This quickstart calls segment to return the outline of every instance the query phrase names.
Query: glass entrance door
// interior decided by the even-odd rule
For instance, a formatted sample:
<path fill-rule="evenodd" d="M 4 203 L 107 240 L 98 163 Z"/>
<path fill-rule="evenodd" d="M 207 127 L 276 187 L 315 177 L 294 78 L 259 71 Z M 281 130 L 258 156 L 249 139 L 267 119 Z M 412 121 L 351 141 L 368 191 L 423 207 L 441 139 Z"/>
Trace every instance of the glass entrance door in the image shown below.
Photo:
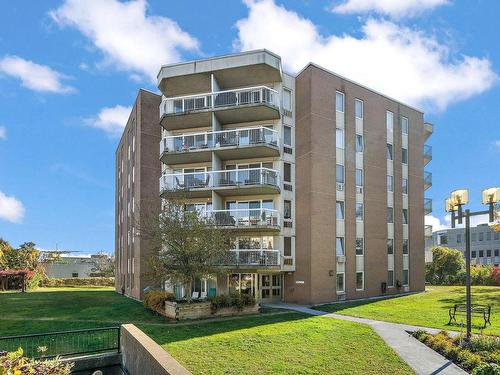
<path fill-rule="evenodd" d="M 280 301 L 282 296 L 282 290 L 281 286 L 282 282 L 282 274 L 259 274 L 260 280 L 260 290 L 261 298 L 264 302 L 267 301 Z"/>

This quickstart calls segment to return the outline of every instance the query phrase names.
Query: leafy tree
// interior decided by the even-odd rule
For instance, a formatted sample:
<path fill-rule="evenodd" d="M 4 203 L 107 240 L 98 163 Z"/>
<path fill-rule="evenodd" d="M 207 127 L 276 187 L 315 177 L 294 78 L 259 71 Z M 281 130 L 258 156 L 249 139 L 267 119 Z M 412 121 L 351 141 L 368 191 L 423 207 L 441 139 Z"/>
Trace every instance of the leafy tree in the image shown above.
<path fill-rule="evenodd" d="M 0 239 L 0 270 L 9 268 L 7 266 L 7 259 L 8 255 L 12 250 L 12 248 L 10 244 L 5 240 L 1 238 Z"/>
<path fill-rule="evenodd" d="M 427 281 L 433 284 L 442 285 L 453 283 L 459 274 L 463 269 L 465 265 L 465 261 L 461 252 L 462 251 L 441 246 L 437 246 L 432 249 L 433 259 L 432 263 L 426 267 L 426 277 Z"/>
<path fill-rule="evenodd" d="M 4 256 L 6 260 L 6 269 L 27 269 L 33 271 L 40 271 L 41 267 L 40 260 L 40 253 L 35 247 L 35 243 L 31 242 L 25 242 L 18 248 L 12 250 L 8 252 Z"/>
<path fill-rule="evenodd" d="M 168 283 L 172 285 L 183 285 L 186 291 L 187 300 L 191 301 L 191 291 L 195 279 L 224 274 L 224 269 L 221 265 L 221 261 L 227 256 L 233 239 L 230 231 L 217 228 L 214 221 L 199 211 L 195 210 L 189 211 L 185 209 L 185 205 L 182 199 L 178 200 L 166 199 L 159 210 L 151 210 L 143 216 L 142 226 L 138 225 L 139 235 L 147 240 L 152 254 L 148 261 L 149 270 L 146 274 L 150 280 L 158 284 Z"/>
<path fill-rule="evenodd" d="M 95 276 L 104 277 L 115 277 L 115 258 L 103 252 L 101 252 L 91 258 L 93 259 L 94 265 L 91 270 Z"/>

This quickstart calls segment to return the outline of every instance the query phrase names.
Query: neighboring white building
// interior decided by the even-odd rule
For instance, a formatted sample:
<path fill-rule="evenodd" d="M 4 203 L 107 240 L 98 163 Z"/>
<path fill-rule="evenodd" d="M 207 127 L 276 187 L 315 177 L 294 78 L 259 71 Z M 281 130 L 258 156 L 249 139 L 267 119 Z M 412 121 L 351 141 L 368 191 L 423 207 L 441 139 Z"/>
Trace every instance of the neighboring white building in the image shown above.
<path fill-rule="evenodd" d="M 99 255 L 81 256 L 67 256 L 63 255 L 56 261 L 43 263 L 47 277 L 52 278 L 85 278 L 94 277 L 96 262 L 96 258 Z"/>

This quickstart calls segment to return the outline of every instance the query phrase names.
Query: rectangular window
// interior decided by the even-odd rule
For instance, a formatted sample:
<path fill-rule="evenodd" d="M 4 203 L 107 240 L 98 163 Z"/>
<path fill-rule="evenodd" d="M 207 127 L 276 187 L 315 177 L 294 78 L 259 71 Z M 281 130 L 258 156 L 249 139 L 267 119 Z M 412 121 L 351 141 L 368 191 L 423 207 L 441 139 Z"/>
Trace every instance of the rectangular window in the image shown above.
<path fill-rule="evenodd" d="M 494 235 L 494 240 L 499 240 L 500 238 L 500 232 L 495 232 Z"/>
<path fill-rule="evenodd" d="M 337 127 L 336 132 L 336 147 L 340 149 L 344 149 L 344 133 L 343 129 L 338 129 Z"/>
<path fill-rule="evenodd" d="M 291 242 L 291 237 L 284 237 L 284 256 L 290 256 L 292 255 Z"/>
<path fill-rule="evenodd" d="M 408 118 L 402 116 L 401 119 L 401 125 L 402 133 L 406 135 L 408 134 Z"/>
<path fill-rule="evenodd" d="M 363 203 L 356 203 L 356 221 L 363 221 L 363 210 L 364 208 Z"/>
<path fill-rule="evenodd" d="M 484 257 L 484 250 L 479 250 L 479 257 L 482 258 Z"/>
<path fill-rule="evenodd" d="M 363 117 L 363 101 L 359 100 L 360 99 L 355 99 L 355 117 L 358 118 L 362 119 Z"/>
<path fill-rule="evenodd" d="M 285 162 L 284 165 L 284 171 L 283 180 L 286 182 L 291 182 L 291 164 Z"/>
<path fill-rule="evenodd" d="M 336 182 L 339 183 L 344 183 L 344 166 L 339 164 L 336 164 Z"/>
<path fill-rule="evenodd" d="M 408 224 L 408 211 L 407 209 L 403 209 L 402 211 L 403 217 L 403 224 Z"/>
<path fill-rule="evenodd" d="M 457 243 L 461 243 L 462 241 L 462 234 L 458 233 L 460 234 L 457 234 Z"/>
<path fill-rule="evenodd" d="M 491 232 L 486 232 L 486 240 L 489 241 L 491 240 Z"/>
<path fill-rule="evenodd" d="M 337 273 L 336 279 L 337 277 L 336 290 L 338 292 L 344 292 L 345 288 L 344 284 L 344 273 Z"/>
<path fill-rule="evenodd" d="M 486 255 L 487 257 L 491 257 L 492 253 L 492 251 L 490 250 L 486 250 Z"/>
<path fill-rule="evenodd" d="M 284 89 L 283 92 L 283 108 L 288 111 L 292 111 L 292 95 L 290 90 L 288 89 Z"/>
<path fill-rule="evenodd" d="M 392 270 L 388 270 L 388 282 L 387 280 L 388 287 L 393 287 L 394 285 L 394 271 Z"/>
<path fill-rule="evenodd" d="M 479 241 L 483 241 L 484 239 L 484 234 L 485 233 L 481 232 L 479 234 Z"/>
<path fill-rule="evenodd" d="M 388 111 L 386 111 L 386 121 L 387 133 L 393 133 L 393 131 L 394 115 L 392 112 Z"/>
<path fill-rule="evenodd" d="M 356 275 L 356 290 L 363 290 L 364 288 L 364 273 L 362 272 L 357 272 Z"/>
<path fill-rule="evenodd" d="M 394 179 L 392 175 L 387 175 L 387 191 L 392 192 L 393 192 L 394 188 L 393 183 Z"/>
<path fill-rule="evenodd" d="M 402 148 L 402 163 L 404 164 L 408 164 L 408 150 L 406 148 Z"/>
<path fill-rule="evenodd" d="M 409 282 L 409 270 L 403 270 L 403 284 L 404 286 L 408 286 Z"/>
<path fill-rule="evenodd" d="M 439 241 L 440 244 L 448 244 L 448 238 L 447 234 L 440 234 L 439 237 L 440 240 Z"/>
<path fill-rule="evenodd" d="M 471 254 L 471 258 L 476 258 L 477 254 L 478 253 L 474 250 L 472 250 Z"/>
<path fill-rule="evenodd" d="M 363 170 L 361 169 L 356 169 L 355 174 L 355 178 L 356 186 L 361 187 L 363 186 Z"/>
<path fill-rule="evenodd" d="M 339 112 L 344 112 L 344 94 L 340 92 L 336 92 L 336 111 Z"/>
<path fill-rule="evenodd" d="M 363 151 L 364 153 L 364 147 L 363 136 L 361 135 L 356 135 L 356 152 L 362 153 Z"/>
<path fill-rule="evenodd" d="M 390 255 L 394 254 L 394 239 L 387 239 L 387 254 Z"/>
<path fill-rule="evenodd" d="M 404 194 L 408 194 L 408 180 L 405 178 L 403 178 L 402 181 L 402 193 Z"/>
<path fill-rule="evenodd" d="M 393 207 L 387 207 L 387 223 L 392 223 L 394 222 L 393 211 Z"/>
<path fill-rule="evenodd" d="M 402 248 L 402 253 L 405 255 L 409 254 L 409 240 L 407 239 L 403 239 Z"/>
<path fill-rule="evenodd" d="M 494 252 L 494 256 L 497 257 L 499 256 L 499 249 L 495 249 Z"/>
<path fill-rule="evenodd" d="M 291 146 L 292 146 L 292 132 L 291 127 L 287 126 L 284 126 L 284 145 Z"/>
<path fill-rule="evenodd" d="M 342 237 L 336 237 L 336 255 L 339 256 L 344 256 L 345 252 L 344 251 L 344 238 Z"/>
<path fill-rule="evenodd" d="M 477 233 L 472 233 L 471 236 L 471 241 L 477 241 Z"/>
<path fill-rule="evenodd" d="M 336 219 L 339 220 L 344 220 L 344 202 L 342 201 L 336 201 Z"/>
<path fill-rule="evenodd" d="M 289 200 L 284 200 L 284 218 L 287 219 L 291 219 L 292 208 L 291 201 Z"/>
<path fill-rule="evenodd" d="M 387 147 L 387 160 L 393 160 L 393 148 L 392 144 L 389 144 L 388 142 Z"/>
<path fill-rule="evenodd" d="M 364 239 L 362 238 L 356 238 L 356 255 L 363 255 L 364 253 Z"/>

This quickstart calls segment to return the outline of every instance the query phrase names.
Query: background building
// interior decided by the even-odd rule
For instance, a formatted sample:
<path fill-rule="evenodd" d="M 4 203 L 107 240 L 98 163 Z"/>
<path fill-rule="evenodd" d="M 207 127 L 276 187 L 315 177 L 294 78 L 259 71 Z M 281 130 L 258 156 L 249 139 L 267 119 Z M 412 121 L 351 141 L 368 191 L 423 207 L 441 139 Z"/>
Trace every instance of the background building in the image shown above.
<path fill-rule="evenodd" d="M 264 49 L 203 60 L 163 66 L 158 75 L 158 86 L 162 93 L 159 105 L 161 130 L 160 155 L 157 146 L 142 148 L 149 161 L 159 156 L 161 163 L 161 178 L 158 170 L 159 189 L 153 173 L 136 175 L 140 184 L 148 187 L 148 197 L 154 199 L 161 195 L 189 197 L 188 209 L 198 209 L 214 219 L 219 226 L 235 230 L 237 239 L 227 264 L 228 276 L 198 281 L 193 289 L 203 295 L 237 292 L 252 294 L 263 301 L 278 300 L 303 303 L 317 303 L 424 290 L 424 215 L 432 212 L 431 201 L 424 198 L 424 190 L 431 185 L 431 175 L 424 173 L 424 167 L 431 159 L 430 149 L 423 144 L 432 133 L 432 125 L 423 122 L 423 113 L 312 64 L 307 65 L 295 78 L 282 71 L 280 57 Z M 117 249 L 121 249 L 116 289 L 125 285 L 125 293 L 141 297 L 138 288 L 146 286 L 137 269 L 145 250 L 138 252 L 137 245 L 124 245 L 133 228 L 126 219 L 128 202 L 135 197 L 127 186 L 131 166 L 122 165 L 126 152 L 130 153 L 130 119 L 117 152 Z M 178 296 L 193 292 L 172 286 Z M 159 130 L 158 119 L 148 118 L 148 127 L 155 122 Z"/>
<path fill-rule="evenodd" d="M 143 238 L 136 236 L 136 226 L 143 218 L 140 213 L 142 208 L 146 210 L 152 208 L 159 207 L 158 182 L 161 171 L 158 156 L 158 144 L 160 140 L 160 130 L 158 121 L 161 96 L 141 89 L 138 94 L 122 136 L 116 151 L 115 204 L 115 246 L 116 274 L 115 278 L 116 290 L 136 299 L 142 299 L 143 290 L 148 284 L 144 273 L 148 260 L 148 250 L 147 241 Z"/>
<path fill-rule="evenodd" d="M 95 267 L 95 263 L 91 256 L 84 257 L 72 256 L 64 256 L 56 261 L 42 263 L 48 278 L 87 278 L 91 277 Z"/>
<path fill-rule="evenodd" d="M 500 265 L 500 232 L 496 232 L 491 230 L 488 224 L 481 224 L 471 229 L 471 257 L 472 263 L 481 264 Z M 450 229 L 442 230 L 433 233 L 433 246 L 445 246 L 451 248 L 460 250 L 465 254 L 465 232 L 464 228 L 454 228 Z"/>

